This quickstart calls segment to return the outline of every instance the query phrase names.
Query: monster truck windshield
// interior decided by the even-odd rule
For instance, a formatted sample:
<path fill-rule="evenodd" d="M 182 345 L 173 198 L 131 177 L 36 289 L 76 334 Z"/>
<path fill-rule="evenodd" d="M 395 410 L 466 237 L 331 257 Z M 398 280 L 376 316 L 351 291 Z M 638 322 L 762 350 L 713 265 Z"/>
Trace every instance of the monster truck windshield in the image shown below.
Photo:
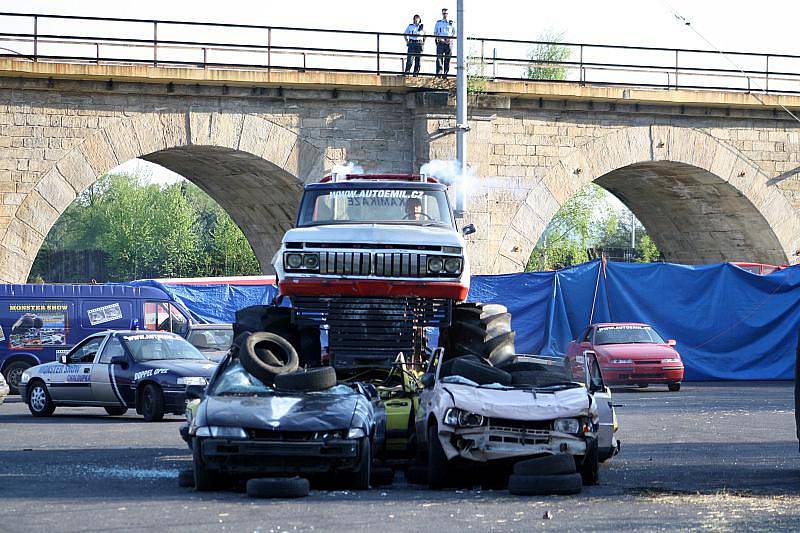
<path fill-rule="evenodd" d="M 355 187 L 351 185 L 340 188 L 307 190 L 303 198 L 297 226 L 308 226 L 334 224 L 367 223 L 445 226 L 454 227 L 448 200 L 445 191 L 432 189 L 400 187 L 395 188 L 379 187 Z"/>

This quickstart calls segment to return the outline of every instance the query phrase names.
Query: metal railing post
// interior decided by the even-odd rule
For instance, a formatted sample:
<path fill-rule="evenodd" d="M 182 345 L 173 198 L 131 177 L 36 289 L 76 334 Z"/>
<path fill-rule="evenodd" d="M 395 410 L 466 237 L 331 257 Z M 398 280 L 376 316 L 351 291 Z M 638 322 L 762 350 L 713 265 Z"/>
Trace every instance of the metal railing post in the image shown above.
<path fill-rule="evenodd" d="M 153 65 L 157 67 L 157 44 L 158 40 L 157 33 L 158 22 L 154 22 L 153 25 Z"/>
<path fill-rule="evenodd" d="M 485 42 L 484 39 L 481 39 L 480 50 L 480 77 L 484 77 L 485 56 L 484 55 Z"/>
<path fill-rule="evenodd" d="M 493 69 L 493 77 L 492 75 L 493 80 L 497 78 L 496 71 L 497 50 L 496 46 L 493 49 L 493 57 L 492 61 Z"/>
<path fill-rule="evenodd" d="M 583 64 L 584 49 L 584 45 L 582 43 L 579 48 L 579 81 L 582 83 L 586 82 L 585 81 L 585 76 Z"/>
<path fill-rule="evenodd" d="M 376 43 L 377 47 L 376 56 L 377 63 L 376 65 L 377 69 L 376 71 L 377 75 L 381 75 L 380 58 L 380 33 L 376 33 Z"/>
<path fill-rule="evenodd" d="M 97 42 L 95 43 L 96 51 L 96 64 L 100 65 L 100 46 L 99 42 Z"/>
<path fill-rule="evenodd" d="M 765 82 L 765 92 L 769 93 L 769 65 L 770 55 L 766 55 L 766 61 Z"/>
<path fill-rule="evenodd" d="M 203 52 L 203 68 L 206 69 L 207 67 L 207 48 L 205 47 L 202 48 Z"/>
<path fill-rule="evenodd" d="M 267 43 L 267 52 L 268 56 L 267 61 L 267 69 L 269 73 L 271 70 L 271 52 L 272 32 L 272 28 L 268 28 Z"/>
<path fill-rule="evenodd" d="M 678 77 L 679 67 L 679 50 L 675 49 L 675 88 L 678 89 L 679 87 Z"/>
<path fill-rule="evenodd" d="M 34 15 L 33 20 L 34 24 L 34 28 L 33 55 L 34 62 L 38 61 L 38 16 Z"/>

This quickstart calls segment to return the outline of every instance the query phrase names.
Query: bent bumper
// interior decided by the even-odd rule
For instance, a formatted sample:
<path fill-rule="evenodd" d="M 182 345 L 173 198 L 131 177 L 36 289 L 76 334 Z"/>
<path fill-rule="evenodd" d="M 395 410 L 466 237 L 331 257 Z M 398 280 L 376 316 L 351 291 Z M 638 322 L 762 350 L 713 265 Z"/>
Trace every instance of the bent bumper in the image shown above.
<path fill-rule="evenodd" d="M 439 438 L 448 459 L 457 457 L 480 462 L 544 454 L 555 454 L 584 455 L 586 451 L 586 438 L 578 436 L 546 430 L 519 430 L 508 428 L 483 427 L 450 430 L 440 427 Z"/>
<path fill-rule="evenodd" d="M 360 450 L 358 439 L 343 439 L 308 442 L 257 441 L 208 438 L 200 441 L 201 456 L 206 468 L 213 469 L 228 473 L 251 474 L 269 473 L 274 474 L 324 473 L 339 470 L 352 470 L 359 464 Z"/>

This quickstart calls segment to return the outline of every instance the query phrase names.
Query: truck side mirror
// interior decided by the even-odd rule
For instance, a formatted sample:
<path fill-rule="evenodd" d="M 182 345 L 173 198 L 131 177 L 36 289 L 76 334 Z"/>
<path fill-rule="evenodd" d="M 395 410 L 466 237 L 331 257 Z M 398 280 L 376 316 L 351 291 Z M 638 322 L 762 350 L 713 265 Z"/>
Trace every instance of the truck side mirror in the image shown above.
<path fill-rule="evenodd" d="M 190 400 L 200 400 L 204 397 L 206 387 L 201 385 L 187 385 L 185 392 L 186 398 Z"/>
<path fill-rule="evenodd" d="M 125 355 L 117 355 L 112 357 L 110 363 L 113 365 L 118 365 L 124 368 L 128 366 L 128 361 Z"/>
<path fill-rule="evenodd" d="M 462 228 L 462 234 L 465 236 L 475 233 L 477 231 L 475 226 L 473 225 L 475 224 L 468 224 Z"/>

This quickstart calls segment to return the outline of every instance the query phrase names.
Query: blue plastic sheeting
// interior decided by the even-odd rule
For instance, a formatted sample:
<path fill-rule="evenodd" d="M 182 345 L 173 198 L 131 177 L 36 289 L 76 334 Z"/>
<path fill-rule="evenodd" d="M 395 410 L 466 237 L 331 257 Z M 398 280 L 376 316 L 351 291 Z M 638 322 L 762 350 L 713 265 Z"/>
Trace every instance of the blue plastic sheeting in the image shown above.
<path fill-rule="evenodd" d="M 753 274 L 730 264 L 691 266 L 662 263 L 654 264 L 608 263 L 604 269 L 599 260 L 554 272 L 474 277 L 469 300 L 504 303 L 512 314 L 518 352 L 561 355 L 587 325 L 593 312 L 593 322 L 643 322 L 651 324 L 666 338 L 676 339 L 686 369 L 685 380 L 756 380 L 793 379 L 798 330 L 800 326 L 800 267 L 796 266 L 765 276 Z"/>
<path fill-rule="evenodd" d="M 267 304 L 271 302 L 277 293 L 277 287 L 273 285 L 199 284 L 163 284 L 155 280 L 139 280 L 129 283 L 133 285 L 141 285 L 157 287 L 164 291 L 175 300 L 183 304 L 192 314 L 194 319 L 199 322 L 212 323 L 232 323 L 235 319 L 236 310 L 252 305 Z"/>

